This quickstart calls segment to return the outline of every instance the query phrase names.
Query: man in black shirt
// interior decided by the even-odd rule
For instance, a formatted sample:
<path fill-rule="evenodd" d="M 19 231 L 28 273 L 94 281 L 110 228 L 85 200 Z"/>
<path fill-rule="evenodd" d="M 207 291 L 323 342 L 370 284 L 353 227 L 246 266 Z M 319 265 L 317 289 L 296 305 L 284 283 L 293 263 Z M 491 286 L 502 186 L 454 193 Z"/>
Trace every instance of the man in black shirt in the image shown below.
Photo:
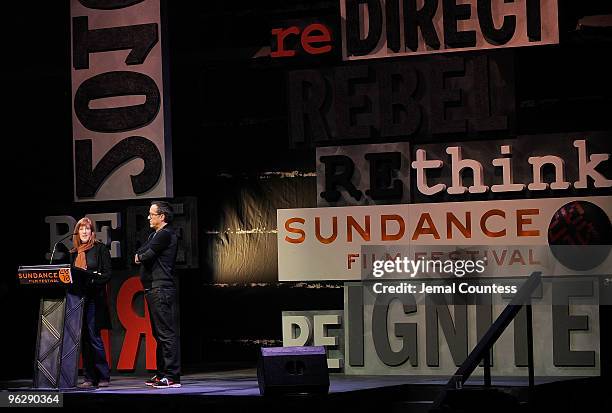
<path fill-rule="evenodd" d="M 173 211 L 170 204 L 164 201 L 153 201 L 150 206 L 148 219 L 151 227 L 155 231 L 149 237 L 147 241 L 137 252 L 135 256 L 135 263 L 140 265 L 140 276 L 145 292 L 145 297 L 148 305 L 153 335 L 157 343 L 156 359 L 157 365 L 157 374 L 145 384 L 158 388 L 180 387 L 180 339 L 177 294 L 174 271 L 177 249 L 177 236 L 170 224 L 173 217 Z"/>

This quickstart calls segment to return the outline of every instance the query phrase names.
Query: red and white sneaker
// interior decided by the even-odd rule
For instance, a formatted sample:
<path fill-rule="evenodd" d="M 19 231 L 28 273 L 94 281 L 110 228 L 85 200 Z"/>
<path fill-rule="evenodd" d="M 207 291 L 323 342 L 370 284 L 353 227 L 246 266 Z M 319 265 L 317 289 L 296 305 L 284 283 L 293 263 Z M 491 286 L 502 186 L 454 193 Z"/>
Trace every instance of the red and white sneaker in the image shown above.
<path fill-rule="evenodd" d="M 156 375 L 149 379 L 145 382 L 145 385 L 149 386 L 153 386 L 161 381 L 160 377 Z"/>
<path fill-rule="evenodd" d="M 177 388 L 181 387 L 181 383 L 180 382 L 176 382 L 171 379 L 164 377 L 157 383 L 152 385 L 155 388 Z"/>

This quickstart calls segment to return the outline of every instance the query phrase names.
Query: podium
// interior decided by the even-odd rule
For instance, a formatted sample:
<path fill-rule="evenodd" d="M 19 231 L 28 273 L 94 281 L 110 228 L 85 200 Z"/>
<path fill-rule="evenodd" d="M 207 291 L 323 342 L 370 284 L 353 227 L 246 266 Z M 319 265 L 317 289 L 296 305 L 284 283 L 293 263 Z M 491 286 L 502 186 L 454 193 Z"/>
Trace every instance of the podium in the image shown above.
<path fill-rule="evenodd" d="M 78 368 L 84 301 L 82 297 L 72 293 L 66 288 L 74 284 L 70 265 L 41 265 L 37 266 L 20 266 L 18 270 L 18 278 L 21 286 L 41 286 L 47 288 L 40 301 L 35 354 L 33 387 L 41 389 L 67 389 L 76 387 L 78 378 Z"/>

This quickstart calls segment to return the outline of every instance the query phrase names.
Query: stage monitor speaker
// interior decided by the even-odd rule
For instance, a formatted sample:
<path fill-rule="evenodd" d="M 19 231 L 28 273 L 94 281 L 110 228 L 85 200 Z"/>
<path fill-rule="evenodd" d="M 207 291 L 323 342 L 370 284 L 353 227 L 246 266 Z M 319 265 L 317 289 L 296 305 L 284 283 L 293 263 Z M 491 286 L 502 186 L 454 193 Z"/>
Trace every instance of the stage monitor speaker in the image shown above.
<path fill-rule="evenodd" d="M 311 346 L 309 347 L 279 347 L 261 348 L 258 363 L 258 382 L 261 395 L 303 394 L 303 393 L 326 394 L 329 390 L 329 376 L 325 349 L 321 346 Z"/>

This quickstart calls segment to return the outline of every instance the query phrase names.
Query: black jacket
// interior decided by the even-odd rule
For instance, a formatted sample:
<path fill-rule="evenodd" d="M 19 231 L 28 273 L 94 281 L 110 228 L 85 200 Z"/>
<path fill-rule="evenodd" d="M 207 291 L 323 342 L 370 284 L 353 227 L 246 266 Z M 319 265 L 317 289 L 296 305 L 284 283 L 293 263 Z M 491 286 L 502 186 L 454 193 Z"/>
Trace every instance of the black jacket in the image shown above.
<path fill-rule="evenodd" d="M 174 230 L 170 225 L 166 225 L 162 229 L 151 234 L 145 244 L 136 252 L 141 262 L 140 271 L 141 281 L 145 289 L 156 288 L 162 287 L 167 288 L 175 287 L 174 270 L 178 247 L 178 241 L 177 236 Z"/>
<path fill-rule="evenodd" d="M 70 254 L 70 262 L 73 267 L 72 269 L 74 282 L 70 292 L 94 301 L 95 307 L 96 326 L 101 329 L 112 328 L 106 286 L 110 279 L 112 274 L 111 259 L 109 250 L 105 245 L 96 240 L 93 247 L 86 252 L 87 270 L 83 270 L 74 266 L 75 261 L 77 256 L 76 252 Z"/>

